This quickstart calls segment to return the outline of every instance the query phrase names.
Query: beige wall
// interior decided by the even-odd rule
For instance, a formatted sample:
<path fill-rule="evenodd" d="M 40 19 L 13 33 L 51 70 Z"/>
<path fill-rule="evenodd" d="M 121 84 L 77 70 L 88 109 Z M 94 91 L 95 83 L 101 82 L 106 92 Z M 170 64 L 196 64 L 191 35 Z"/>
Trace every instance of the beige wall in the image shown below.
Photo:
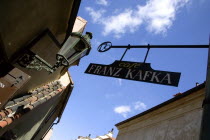
<path fill-rule="evenodd" d="M 87 23 L 87 21 L 81 17 L 78 16 L 75 21 L 74 28 L 73 26 L 72 32 L 78 32 L 83 33 L 84 30 Z"/>
<path fill-rule="evenodd" d="M 164 106 L 156 110 L 144 115 L 140 117 L 118 126 L 119 132 L 117 138 L 117 140 L 198 140 L 199 138 L 199 134 L 201 121 L 202 111 L 202 103 L 204 96 L 204 89 L 203 89 L 196 92 L 185 97 L 174 102 Z"/>
<path fill-rule="evenodd" d="M 2 12 L 0 12 L 0 18 L 4 20 L 0 20 L 0 35 L 3 41 L 7 55 L 10 58 L 17 50 L 21 49 L 29 42 L 40 33 L 47 28 L 48 28 L 52 31 L 54 35 L 58 35 L 65 34 L 67 29 L 68 24 L 69 16 L 72 10 L 73 0 L 41 0 L 43 1 L 31 0 L 27 1 L 23 0 L 16 1 L 14 0 L 10 1 L 6 0 L 0 0 L 0 8 Z"/>
<path fill-rule="evenodd" d="M 51 137 L 53 132 L 53 129 L 51 128 L 43 139 L 44 140 L 50 140 Z"/>

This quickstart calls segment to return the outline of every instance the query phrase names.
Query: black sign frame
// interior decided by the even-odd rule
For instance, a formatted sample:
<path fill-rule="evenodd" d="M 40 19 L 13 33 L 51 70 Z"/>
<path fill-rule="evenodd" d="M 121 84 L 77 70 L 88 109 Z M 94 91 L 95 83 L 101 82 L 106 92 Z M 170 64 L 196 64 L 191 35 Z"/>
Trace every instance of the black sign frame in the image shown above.
<path fill-rule="evenodd" d="M 151 67 L 150 63 L 144 63 L 125 61 L 118 61 L 116 60 L 115 62 L 109 65 L 96 64 L 92 63 L 89 65 L 85 72 L 86 74 L 90 74 L 103 76 L 110 77 L 125 79 L 130 80 L 145 82 L 157 84 L 172 86 L 178 86 L 181 74 L 182 73 L 175 72 L 163 71 L 157 70 L 153 70 Z"/>

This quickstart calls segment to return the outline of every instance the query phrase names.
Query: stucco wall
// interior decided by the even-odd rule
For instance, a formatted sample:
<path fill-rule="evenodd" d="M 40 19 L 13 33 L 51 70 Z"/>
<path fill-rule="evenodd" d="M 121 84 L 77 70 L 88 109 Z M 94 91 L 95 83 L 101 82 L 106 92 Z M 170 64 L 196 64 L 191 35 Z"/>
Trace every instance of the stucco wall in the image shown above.
<path fill-rule="evenodd" d="M 140 117 L 118 126 L 119 132 L 117 138 L 117 140 L 198 140 L 199 138 L 199 134 L 201 121 L 202 111 L 202 103 L 204 96 L 204 89 L 202 89 L 181 99 L 171 103 L 156 110 L 144 115 Z"/>
<path fill-rule="evenodd" d="M 31 0 L 28 1 L 22 0 L 17 1 L 13 0 L 1 0 L 0 3 L 0 10 L 1 8 L 0 17 L 3 20 L 0 20 L 0 34 L 2 38 L 5 48 L 6 53 L 9 58 L 18 50 L 22 48 L 24 45 L 30 41 L 41 32 L 45 29 L 48 28 L 56 35 L 64 34 L 66 31 L 68 25 L 68 21 L 70 13 L 72 8 L 73 0 L 41 0 L 43 1 Z"/>
<path fill-rule="evenodd" d="M 78 32 L 83 33 L 84 30 L 87 23 L 87 21 L 81 17 L 77 17 L 75 21 L 74 28 L 73 26 L 72 32 Z"/>

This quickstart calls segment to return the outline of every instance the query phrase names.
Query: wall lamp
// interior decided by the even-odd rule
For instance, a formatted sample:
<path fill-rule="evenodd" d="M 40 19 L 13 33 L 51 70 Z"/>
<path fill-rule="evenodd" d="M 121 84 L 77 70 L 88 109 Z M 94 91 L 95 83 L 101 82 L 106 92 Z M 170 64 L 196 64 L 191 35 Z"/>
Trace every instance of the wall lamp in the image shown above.
<path fill-rule="evenodd" d="M 88 32 L 87 31 L 85 35 L 81 35 L 83 34 L 76 32 L 72 32 L 70 36 L 66 41 L 62 47 L 56 55 L 57 62 L 56 63 L 53 67 L 54 70 L 58 68 L 60 66 L 69 66 L 77 60 L 78 60 L 87 55 L 88 55 L 91 49 L 90 39 L 92 39 L 92 33 Z"/>
<path fill-rule="evenodd" d="M 47 29 L 33 40 L 31 44 L 27 45 L 29 46 L 27 50 L 17 61 L 19 65 L 28 69 L 34 69 L 38 71 L 40 71 L 43 69 L 51 73 L 53 73 L 58 67 L 63 66 L 67 67 L 71 65 L 76 61 L 89 54 L 91 47 L 90 41 L 92 38 L 92 33 L 87 31 L 85 35 L 82 35 L 82 33 L 76 32 L 71 33 L 67 40 L 66 41 L 63 45 L 59 44 L 59 43 L 55 37 L 50 31 L 51 30 Z M 30 48 L 36 44 L 42 38 L 47 34 L 52 40 L 60 49 L 57 53 L 55 57 L 56 57 L 56 61 L 54 66 L 51 65 L 46 61 L 36 54 L 31 51 L 30 52 Z"/>

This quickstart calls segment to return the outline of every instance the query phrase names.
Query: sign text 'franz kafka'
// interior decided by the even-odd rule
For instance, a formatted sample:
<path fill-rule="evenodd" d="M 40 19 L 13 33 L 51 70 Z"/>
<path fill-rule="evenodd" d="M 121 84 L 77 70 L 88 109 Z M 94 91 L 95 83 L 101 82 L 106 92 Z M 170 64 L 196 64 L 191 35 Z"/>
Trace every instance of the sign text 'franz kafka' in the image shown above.
<path fill-rule="evenodd" d="M 173 72 L 161 71 L 157 70 L 153 70 L 150 65 L 150 63 L 128 62 L 130 61 L 115 61 L 114 63 L 110 65 L 106 65 L 96 64 L 91 63 L 86 70 L 85 73 L 97 75 L 112 77 L 125 79 L 139 81 L 148 82 L 153 83 L 166 85 L 173 86 L 178 86 L 179 81 L 181 73 Z"/>

